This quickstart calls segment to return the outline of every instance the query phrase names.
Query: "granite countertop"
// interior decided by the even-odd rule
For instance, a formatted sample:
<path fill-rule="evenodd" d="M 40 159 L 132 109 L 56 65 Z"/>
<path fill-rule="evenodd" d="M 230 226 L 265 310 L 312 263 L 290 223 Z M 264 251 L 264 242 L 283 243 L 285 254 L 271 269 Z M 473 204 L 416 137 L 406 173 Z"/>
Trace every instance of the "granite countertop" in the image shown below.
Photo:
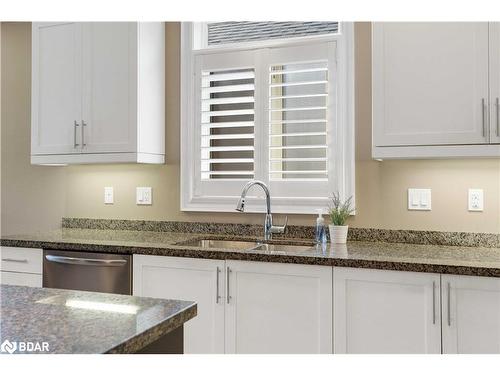
<path fill-rule="evenodd" d="M 198 306 L 193 302 L 136 297 L 112 294 L 4 285 L 0 285 L 1 320 L 0 331 L 0 342 L 16 343 L 18 353 L 20 342 L 38 343 L 41 348 L 49 348 L 43 353 L 131 353 L 139 350 L 182 325 L 188 320 L 196 316 Z M 11 344 L 2 347 L 4 354 Z"/>
<path fill-rule="evenodd" d="M 255 237 L 249 237 L 195 233 L 86 229 L 63 228 L 55 231 L 25 235 L 4 236 L 1 240 L 1 245 L 9 246 L 132 254 L 141 254 L 216 259 L 226 259 L 273 262 L 382 269 L 500 277 L 500 248 L 405 244 L 401 243 L 350 241 L 346 245 L 328 244 L 325 248 L 314 246 L 312 241 L 301 239 L 291 239 L 271 241 L 280 244 L 291 244 L 306 245 L 307 249 L 293 249 L 289 248 L 285 251 L 218 249 L 208 249 L 182 244 L 195 239 L 234 239 L 255 240 Z"/>

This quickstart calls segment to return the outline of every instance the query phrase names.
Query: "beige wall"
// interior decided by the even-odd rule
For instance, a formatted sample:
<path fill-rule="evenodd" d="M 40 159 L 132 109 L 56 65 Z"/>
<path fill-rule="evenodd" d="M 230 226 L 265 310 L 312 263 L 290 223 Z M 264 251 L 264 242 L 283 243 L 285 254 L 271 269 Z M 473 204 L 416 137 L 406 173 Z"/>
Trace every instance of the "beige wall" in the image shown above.
<path fill-rule="evenodd" d="M 496 160 L 390 161 L 377 162 L 370 159 L 371 110 L 370 27 L 368 23 L 356 24 L 356 186 L 357 216 L 350 221 L 351 226 L 381 228 L 483 232 L 500 232 L 500 161 Z M 18 151 L 19 158 L 11 158 L 5 165 L 15 177 L 13 181 L 34 180 L 36 173 L 44 178 L 52 178 L 51 182 L 63 190 L 61 194 L 65 216 L 80 217 L 167 220 L 261 223 L 263 219 L 261 214 L 217 213 L 188 213 L 179 211 L 179 181 L 180 91 L 179 24 L 169 23 L 167 27 L 167 62 L 166 129 L 167 161 L 166 165 L 94 165 L 59 168 L 36 168 L 27 166 L 29 122 L 21 121 L 17 133 L 9 136 L 9 144 L 15 137 Z M 432 212 L 406 211 L 407 187 L 432 187 Z M 467 208 L 467 189 L 471 187 L 483 188 L 485 192 L 485 209 L 483 213 L 468 213 Z M 10 189 L 5 200 L 12 200 L 11 207 L 20 207 L 25 214 L 15 216 L 12 209 L 3 217 L 9 220 L 18 220 L 29 211 L 29 204 L 20 201 L 20 196 L 10 182 L 5 184 Z M 135 206 L 135 186 L 153 186 L 153 206 Z M 30 186 L 34 201 L 41 207 L 41 200 L 50 200 L 54 195 L 49 190 L 41 191 Z M 115 204 L 104 206 L 103 201 L 103 186 L 113 186 L 115 190 Z M 315 218 L 305 215 L 290 216 L 290 224 L 313 224 Z M 29 115 L 29 107 L 19 105 L 19 116 L 26 120 Z M 23 81 L 18 88 L 21 94 L 29 91 Z M 55 210 L 59 215 L 61 209 L 58 204 Z M 2 164 L 2 179 L 4 176 L 4 164 Z M 19 163 L 24 169 L 17 171 Z"/>
<path fill-rule="evenodd" d="M 27 232 L 57 228 L 64 212 L 65 198 L 65 168 L 54 168 L 30 166 L 30 106 L 31 64 L 31 29 L 30 24 L 22 23 L 2 23 L 1 28 L 1 78 L 1 193 L 1 234 Z"/>

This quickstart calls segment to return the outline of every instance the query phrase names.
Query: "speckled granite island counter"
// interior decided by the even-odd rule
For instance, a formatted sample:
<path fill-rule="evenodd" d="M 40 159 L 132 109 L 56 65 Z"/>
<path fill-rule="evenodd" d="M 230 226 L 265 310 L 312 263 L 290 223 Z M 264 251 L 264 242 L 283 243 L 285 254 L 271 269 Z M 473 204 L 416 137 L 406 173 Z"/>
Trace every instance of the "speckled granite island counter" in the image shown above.
<path fill-rule="evenodd" d="M 4 236 L 1 240 L 1 246 L 24 247 L 129 254 L 139 254 L 214 259 L 225 259 L 351 267 L 467 275 L 500 277 L 500 249 L 496 244 L 496 238 L 493 239 L 493 246 L 447 246 L 443 245 L 357 241 L 350 241 L 345 245 L 329 245 L 323 248 L 314 246 L 310 240 L 289 238 L 280 239 L 272 242 L 279 244 L 305 245 L 305 248 L 282 251 L 228 249 L 216 248 L 205 249 L 191 244 L 195 239 L 224 239 L 255 240 L 257 236 L 244 236 L 233 233 L 215 234 L 136 230 L 63 228 L 56 231 L 25 235 Z"/>
<path fill-rule="evenodd" d="M 176 347 L 180 346 L 182 351 L 182 327 L 185 322 L 196 316 L 197 310 L 196 303 L 185 301 L 154 299 L 111 294 L 16 286 L 0 285 L 0 338 L 2 353 L 55 353 L 60 354 L 77 353 L 127 353 L 144 352 L 160 343 L 171 352 L 177 352 Z"/>

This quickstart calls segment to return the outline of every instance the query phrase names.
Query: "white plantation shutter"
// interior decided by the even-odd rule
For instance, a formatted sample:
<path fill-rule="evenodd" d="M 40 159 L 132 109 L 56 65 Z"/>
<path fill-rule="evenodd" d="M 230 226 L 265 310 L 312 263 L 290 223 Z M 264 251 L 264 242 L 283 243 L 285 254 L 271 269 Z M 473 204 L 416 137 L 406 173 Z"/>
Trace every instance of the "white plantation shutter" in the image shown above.
<path fill-rule="evenodd" d="M 201 74 L 202 83 L 201 88 L 201 180 L 220 179 L 239 179 L 248 180 L 254 178 L 254 125 L 255 113 L 254 109 L 255 95 L 255 71 L 253 67 L 244 69 L 204 70 Z"/>
<path fill-rule="evenodd" d="M 271 65 L 269 71 L 269 179 L 277 181 L 284 180 L 328 181 L 328 175 L 327 141 L 328 119 L 328 60 L 313 62 L 300 62 L 287 64 Z"/>
<path fill-rule="evenodd" d="M 337 191 L 346 198 L 354 193 L 353 50 L 352 43 L 353 29 L 351 23 L 321 22 L 221 22 L 183 24 L 181 80 L 181 121 L 181 209 L 188 211 L 210 211 L 233 212 L 243 187 L 250 179 L 263 180 L 270 188 L 273 213 L 315 213 L 314 209 L 327 207 L 329 195 Z M 245 205 L 248 212 L 265 212 L 265 200 L 261 189 L 250 189 Z"/>
<path fill-rule="evenodd" d="M 197 155 L 194 161 L 194 189 L 195 195 L 202 197 L 234 197 L 240 194 L 243 185 L 248 181 L 256 178 L 256 167 L 260 160 L 257 154 L 259 133 L 256 129 L 256 119 L 258 115 L 257 103 L 260 99 L 256 88 L 258 84 L 256 57 L 255 52 L 237 52 L 221 53 L 197 56 L 195 62 L 195 100 L 198 108 L 195 114 L 196 124 L 193 134 L 194 151 Z"/>
<path fill-rule="evenodd" d="M 335 163 L 331 162 L 336 152 L 334 128 L 335 126 L 334 107 L 335 90 L 334 73 L 336 68 L 334 43 L 320 43 L 306 46 L 271 49 L 267 55 L 265 69 L 267 83 L 266 112 L 267 148 L 268 152 L 267 177 L 273 195 L 287 199 L 328 197 L 334 189 L 334 175 Z"/>

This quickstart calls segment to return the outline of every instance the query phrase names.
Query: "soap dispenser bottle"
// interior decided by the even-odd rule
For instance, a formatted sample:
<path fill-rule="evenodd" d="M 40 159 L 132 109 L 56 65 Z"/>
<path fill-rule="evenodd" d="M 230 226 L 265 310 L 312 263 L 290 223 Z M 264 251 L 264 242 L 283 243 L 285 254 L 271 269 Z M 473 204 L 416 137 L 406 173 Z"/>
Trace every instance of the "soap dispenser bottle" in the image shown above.
<path fill-rule="evenodd" d="M 321 209 L 317 209 L 318 216 L 316 220 L 315 235 L 315 240 L 316 244 L 324 244 L 327 242 L 326 233 L 325 221 L 322 215 L 323 214 L 323 210 Z"/>

